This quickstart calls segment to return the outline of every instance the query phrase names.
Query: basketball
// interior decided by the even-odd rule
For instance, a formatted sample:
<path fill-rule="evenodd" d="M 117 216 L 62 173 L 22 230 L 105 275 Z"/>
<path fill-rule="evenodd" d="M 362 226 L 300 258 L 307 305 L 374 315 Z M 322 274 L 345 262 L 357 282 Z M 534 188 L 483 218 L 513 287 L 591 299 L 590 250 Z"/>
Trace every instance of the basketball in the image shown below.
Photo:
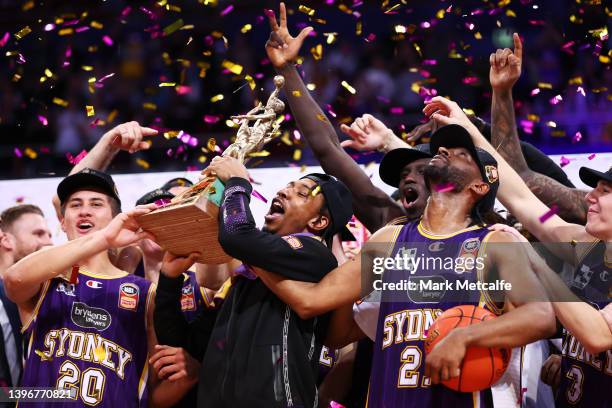
<path fill-rule="evenodd" d="M 441 382 L 447 387 L 460 392 L 473 392 L 489 388 L 499 380 L 508 366 L 511 356 L 511 348 L 496 348 L 468 347 L 460 368 L 460 376 Z M 495 318 L 496 315 L 485 309 L 471 305 L 460 305 L 447 310 L 436 319 L 429 329 L 427 338 L 425 342 L 425 350 L 428 354 L 442 338 L 455 328 L 467 326 Z"/>

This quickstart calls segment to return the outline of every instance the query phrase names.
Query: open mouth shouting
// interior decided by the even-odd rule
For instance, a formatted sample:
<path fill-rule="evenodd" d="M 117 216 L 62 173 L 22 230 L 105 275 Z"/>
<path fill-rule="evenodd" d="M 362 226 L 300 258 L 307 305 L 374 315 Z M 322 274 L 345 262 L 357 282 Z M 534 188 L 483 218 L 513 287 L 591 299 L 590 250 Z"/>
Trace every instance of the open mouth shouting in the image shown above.
<path fill-rule="evenodd" d="M 265 221 L 267 222 L 271 222 L 277 220 L 282 217 L 282 216 L 285 212 L 285 209 L 283 204 L 280 199 L 276 197 L 272 200 L 270 208 L 268 212 L 265 217 Z"/>
<path fill-rule="evenodd" d="M 79 220 L 76 225 L 77 227 L 77 231 L 81 234 L 86 234 L 91 230 L 93 229 L 94 225 L 91 221 L 87 220 Z"/>
<path fill-rule="evenodd" d="M 415 188 L 411 187 L 405 187 L 403 190 L 403 196 L 401 200 L 403 207 L 407 209 L 413 208 L 415 204 L 419 197 L 419 193 Z"/>

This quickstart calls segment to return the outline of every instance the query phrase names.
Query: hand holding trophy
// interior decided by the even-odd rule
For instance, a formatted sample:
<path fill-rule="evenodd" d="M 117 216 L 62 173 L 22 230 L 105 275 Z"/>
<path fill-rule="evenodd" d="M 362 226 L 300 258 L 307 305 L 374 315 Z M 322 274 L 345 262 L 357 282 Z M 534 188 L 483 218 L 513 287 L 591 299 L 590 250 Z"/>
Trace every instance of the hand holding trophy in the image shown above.
<path fill-rule="evenodd" d="M 227 263 L 231 259 L 223 251 L 218 241 L 218 214 L 224 188 L 223 184 L 213 173 L 205 171 L 206 177 L 186 191 L 173 198 L 169 204 L 154 211 L 139 217 L 137 221 L 143 230 L 154 235 L 158 244 L 166 250 L 176 255 L 187 255 L 194 252 L 200 252 L 201 256 L 195 262 L 210 264 Z M 244 163 L 249 154 L 262 150 L 265 145 L 277 135 L 279 127 L 275 117 L 284 111 L 285 105 L 278 95 L 285 82 L 281 75 L 274 77 L 275 88 L 264 107 L 261 103 L 244 115 L 232 116 L 232 119 L 237 119 L 241 121 L 235 142 L 224 150 L 222 157 L 232 157 Z"/>

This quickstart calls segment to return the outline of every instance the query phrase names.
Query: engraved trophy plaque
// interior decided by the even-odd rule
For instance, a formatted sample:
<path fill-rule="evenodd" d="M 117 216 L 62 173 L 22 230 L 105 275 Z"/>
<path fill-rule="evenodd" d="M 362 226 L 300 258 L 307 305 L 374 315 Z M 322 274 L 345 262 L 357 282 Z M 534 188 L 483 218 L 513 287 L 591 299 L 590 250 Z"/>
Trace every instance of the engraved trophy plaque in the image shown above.
<path fill-rule="evenodd" d="M 153 234 L 156 238 L 156 242 L 165 249 L 177 255 L 187 255 L 193 252 L 202 252 L 197 262 L 205 264 L 220 264 L 228 262 L 231 258 L 225 254 L 218 241 L 218 214 L 224 189 L 224 185 L 216 177 L 206 177 L 186 191 L 173 198 L 170 203 L 138 218 L 137 220 L 142 229 Z M 265 145 L 277 135 L 280 125 L 276 120 L 278 114 L 283 113 L 285 105 L 277 96 L 284 85 L 284 78 L 280 75 L 274 77 L 275 89 L 269 97 L 265 106 L 260 103 L 245 115 L 232 116 L 232 119 L 239 119 L 240 123 L 235 142 L 226 148 L 222 155 L 231 156 L 244 163 L 249 154 L 262 150 Z"/>

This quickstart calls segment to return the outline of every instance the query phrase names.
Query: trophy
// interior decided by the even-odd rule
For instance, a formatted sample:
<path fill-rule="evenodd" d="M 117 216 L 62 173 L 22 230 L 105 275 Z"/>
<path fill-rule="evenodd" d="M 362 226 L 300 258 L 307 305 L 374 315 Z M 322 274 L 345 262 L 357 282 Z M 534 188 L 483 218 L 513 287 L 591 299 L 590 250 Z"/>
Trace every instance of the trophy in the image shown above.
<path fill-rule="evenodd" d="M 231 258 L 223 251 L 218 241 L 218 214 L 224 189 L 224 184 L 213 175 L 201 180 L 189 189 L 173 198 L 170 203 L 142 216 L 138 217 L 137 221 L 142 229 L 153 234 L 161 247 L 177 255 L 187 255 L 193 252 L 201 252 L 197 262 L 205 264 L 220 264 L 228 262 Z M 244 163 L 249 154 L 262 150 L 265 145 L 277 135 L 280 125 L 276 120 L 277 115 L 284 111 L 285 105 L 278 95 L 285 82 L 283 77 L 279 75 L 274 77 L 275 88 L 264 107 L 261 103 L 244 115 L 232 116 L 232 119 L 241 120 L 235 142 L 226 148 L 222 155 L 234 157 Z"/>

